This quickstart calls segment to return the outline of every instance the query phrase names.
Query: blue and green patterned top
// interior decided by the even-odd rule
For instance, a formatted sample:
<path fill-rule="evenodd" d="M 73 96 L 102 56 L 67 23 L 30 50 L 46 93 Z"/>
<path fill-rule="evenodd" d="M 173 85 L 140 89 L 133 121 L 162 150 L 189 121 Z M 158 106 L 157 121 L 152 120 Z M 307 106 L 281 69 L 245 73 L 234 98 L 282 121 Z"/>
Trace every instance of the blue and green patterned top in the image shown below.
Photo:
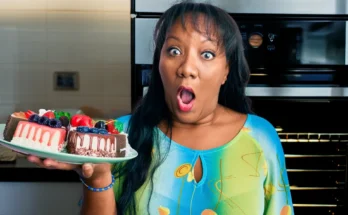
<path fill-rule="evenodd" d="M 155 160 L 169 149 L 167 157 L 154 174 L 154 185 L 149 206 L 150 215 L 259 215 L 290 215 L 294 214 L 285 161 L 284 153 L 276 130 L 268 121 L 258 116 L 249 114 L 243 128 L 232 141 L 222 146 L 208 150 L 194 150 L 181 145 L 169 139 L 159 128 L 155 130 L 160 147 L 152 149 Z M 150 184 L 148 180 L 136 193 L 137 214 L 148 214 L 147 206 L 150 195 Z M 202 162 L 203 176 L 199 182 L 195 181 L 193 172 L 195 163 L 199 156 Z M 117 201 L 121 191 L 122 178 L 116 182 L 114 189 Z M 125 116 L 116 120 L 123 123 L 123 127 L 127 129 L 129 116 Z"/>

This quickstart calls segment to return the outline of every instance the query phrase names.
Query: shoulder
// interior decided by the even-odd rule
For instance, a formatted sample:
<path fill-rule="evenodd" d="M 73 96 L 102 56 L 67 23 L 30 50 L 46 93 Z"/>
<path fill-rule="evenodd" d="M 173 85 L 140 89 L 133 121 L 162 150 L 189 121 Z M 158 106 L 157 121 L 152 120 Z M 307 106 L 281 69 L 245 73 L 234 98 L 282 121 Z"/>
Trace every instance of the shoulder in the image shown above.
<path fill-rule="evenodd" d="M 130 113 L 129 115 L 124 115 L 119 117 L 115 119 L 115 127 L 119 129 L 121 128 L 122 132 L 127 133 L 128 133 L 129 123 L 131 117 Z"/>
<path fill-rule="evenodd" d="M 254 138 L 265 153 L 283 153 L 283 151 L 278 134 L 274 126 L 267 120 L 266 119 L 256 115 L 250 114 L 249 113 L 247 121 L 244 127 L 248 130 L 250 135 Z"/>

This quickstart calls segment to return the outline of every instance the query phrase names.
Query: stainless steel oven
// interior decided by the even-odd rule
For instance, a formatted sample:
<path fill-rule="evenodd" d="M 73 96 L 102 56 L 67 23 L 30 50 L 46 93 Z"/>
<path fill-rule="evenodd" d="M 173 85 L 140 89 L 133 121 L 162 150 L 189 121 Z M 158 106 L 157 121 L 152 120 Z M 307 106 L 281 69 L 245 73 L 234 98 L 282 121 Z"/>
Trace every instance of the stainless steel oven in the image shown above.
<path fill-rule="evenodd" d="M 239 0 L 214 0 L 210 2 L 227 10 L 236 21 L 240 29 L 244 42 L 245 54 L 251 70 L 251 76 L 247 91 L 248 96 L 252 99 L 255 113 L 266 118 L 276 127 L 284 149 L 295 210 L 295 214 L 347 214 L 348 198 L 347 154 L 348 140 L 348 65 L 348 0 L 251 0 L 247 1 Z M 142 98 L 146 91 L 152 66 L 153 43 L 152 38 L 154 27 L 159 17 L 175 0 L 164 1 L 160 0 L 132 0 L 132 100 L 134 108 L 138 100 Z"/>

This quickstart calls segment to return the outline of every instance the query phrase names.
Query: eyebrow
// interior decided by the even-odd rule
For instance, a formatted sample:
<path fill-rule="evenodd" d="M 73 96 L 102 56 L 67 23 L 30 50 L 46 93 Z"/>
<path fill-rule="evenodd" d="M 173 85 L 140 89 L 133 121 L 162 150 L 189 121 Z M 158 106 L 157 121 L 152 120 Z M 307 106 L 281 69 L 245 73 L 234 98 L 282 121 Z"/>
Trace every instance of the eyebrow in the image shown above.
<path fill-rule="evenodd" d="M 173 35 L 168 35 L 170 36 L 167 36 L 166 40 L 171 39 L 172 39 L 176 40 L 180 42 L 181 40 L 177 37 Z M 207 42 L 211 42 L 215 44 L 217 44 L 217 41 L 207 38 L 201 41 L 203 43 Z"/>
<path fill-rule="evenodd" d="M 170 36 L 167 36 L 166 40 L 171 39 L 177 40 L 178 41 L 182 41 L 177 37 L 172 35 L 168 35 Z"/>

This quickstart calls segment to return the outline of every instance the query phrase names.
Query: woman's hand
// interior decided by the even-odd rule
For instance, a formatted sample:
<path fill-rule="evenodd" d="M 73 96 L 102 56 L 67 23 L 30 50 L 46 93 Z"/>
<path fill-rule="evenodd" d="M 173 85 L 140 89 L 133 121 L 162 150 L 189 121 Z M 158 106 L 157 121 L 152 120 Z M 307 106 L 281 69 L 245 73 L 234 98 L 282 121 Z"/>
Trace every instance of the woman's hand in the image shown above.
<path fill-rule="evenodd" d="M 88 163 L 81 165 L 77 165 L 73 164 L 63 163 L 50 159 L 41 159 L 35 156 L 29 156 L 27 157 L 28 161 L 32 162 L 40 167 L 48 169 L 67 170 L 72 170 L 76 171 L 79 175 L 88 181 L 92 182 L 97 181 L 103 181 L 106 177 L 111 178 L 111 164 L 106 163 L 100 164 L 92 164 Z"/>

